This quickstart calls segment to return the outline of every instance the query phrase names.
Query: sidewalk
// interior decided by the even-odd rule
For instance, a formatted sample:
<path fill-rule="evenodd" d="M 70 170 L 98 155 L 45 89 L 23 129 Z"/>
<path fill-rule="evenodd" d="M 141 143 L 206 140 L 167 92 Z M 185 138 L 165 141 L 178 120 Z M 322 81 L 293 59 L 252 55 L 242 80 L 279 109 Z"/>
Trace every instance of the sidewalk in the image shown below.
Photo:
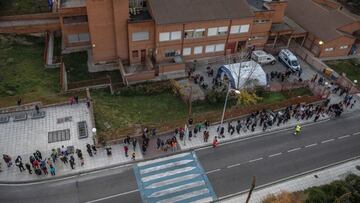
<path fill-rule="evenodd" d="M 356 159 L 339 165 L 324 169 L 294 178 L 285 182 L 279 183 L 266 187 L 262 189 L 255 189 L 252 194 L 250 201 L 252 203 L 261 203 L 267 196 L 280 194 L 280 193 L 285 191 L 290 192 L 300 191 L 310 187 L 323 185 L 338 180 L 343 179 L 351 173 L 358 175 L 360 175 L 360 170 L 355 167 L 360 166 L 360 159 Z M 243 194 L 227 199 L 218 201 L 224 203 L 232 203 L 245 202 L 248 195 L 245 191 Z"/>
<path fill-rule="evenodd" d="M 111 146 L 112 148 L 112 155 L 108 157 L 104 148 L 99 148 L 97 154 L 90 158 L 85 149 L 82 149 L 85 162 L 83 167 L 80 166 L 79 159 L 75 153 L 74 156 L 76 163 L 75 169 L 72 170 L 69 165 L 65 166 L 59 159 L 55 164 L 56 172 L 56 176 L 72 175 L 97 169 L 134 162 L 131 159 L 131 155 L 133 151 L 131 144 L 129 147 L 129 157 L 125 157 L 124 148 L 123 150 L 124 144 L 116 144 Z M 14 166 L 8 168 L 1 157 L 2 171 L 0 174 L 0 182 L 35 181 L 45 179 L 51 177 L 50 175 L 44 176 L 45 175 L 37 176 L 33 174 L 31 176 L 27 171 L 20 173 L 18 167 Z M 174 153 L 170 149 L 166 152 L 156 149 L 156 139 L 159 137 L 164 140 L 172 137 L 175 133 L 168 133 L 168 134 L 151 137 L 147 151 L 144 156 L 140 150 L 140 146 L 142 142 L 141 138 L 138 138 L 138 143 L 136 147 L 136 160 L 149 159 L 157 157 L 169 155 Z M 217 130 L 218 124 L 209 127 L 210 136 L 206 144 L 203 140 L 203 133 L 204 129 L 189 141 L 187 137 L 185 138 L 185 142 L 180 140 L 177 136 L 179 147 L 177 152 L 211 145 L 214 137 L 218 135 Z M 235 130 L 234 135 L 230 135 L 227 131 L 227 122 L 224 122 L 225 134 L 224 132 L 225 138 L 217 139 L 220 143 L 252 136 L 264 133 L 260 126 L 256 127 L 255 132 L 247 131 L 246 133 L 242 132 L 238 135 Z M 308 120 L 298 121 L 292 117 L 286 124 L 282 124 L 278 127 L 275 123 L 271 129 L 269 128 L 264 132 L 267 133 L 289 128 L 293 128 L 298 123 L 302 125 L 309 123 L 313 123 L 314 117 L 313 117 Z M 348 109 L 343 113 L 359 110 L 360 108 L 359 102 L 358 101 L 353 109 Z M 338 102 L 341 98 L 332 94 L 331 103 Z M 29 154 L 25 155 L 22 155 L 23 163 L 29 162 Z M 319 121 L 330 118 L 326 115 L 320 117 Z M 43 153 L 43 157 L 49 157 L 50 153 Z M 232 121 L 232 125 L 236 125 L 236 121 Z M 12 155 L 13 163 L 16 157 Z"/>
<path fill-rule="evenodd" d="M 73 155 L 75 159 L 75 169 L 71 169 L 69 164 L 65 165 L 58 159 L 54 165 L 56 170 L 56 176 L 69 175 L 73 174 L 74 175 L 83 172 L 119 164 L 133 162 L 131 159 L 131 155 L 134 151 L 133 150 L 133 146 L 129 146 L 128 157 L 125 157 L 124 148 L 124 144 L 111 145 L 112 151 L 112 155 L 108 156 L 104 148 L 98 148 L 97 154 L 90 157 L 87 152 L 82 150 L 83 155 L 84 159 L 84 166 L 80 166 L 80 161 L 76 154 Z M 45 176 L 43 172 L 40 176 L 35 175 L 34 172 L 30 175 L 27 170 L 20 173 L 19 168 L 15 165 L 13 160 L 13 167 L 8 168 L 2 159 L 2 172 L 0 172 L 0 182 L 16 182 L 47 179 L 52 176 L 49 174 Z M 144 158 L 143 157 L 138 143 L 135 150 L 136 156 L 136 160 L 140 160 Z M 28 156 L 23 156 L 23 163 L 29 162 L 28 160 Z M 48 155 L 43 157 L 50 157 Z M 16 159 L 14 156 L 13 159 Z"/>

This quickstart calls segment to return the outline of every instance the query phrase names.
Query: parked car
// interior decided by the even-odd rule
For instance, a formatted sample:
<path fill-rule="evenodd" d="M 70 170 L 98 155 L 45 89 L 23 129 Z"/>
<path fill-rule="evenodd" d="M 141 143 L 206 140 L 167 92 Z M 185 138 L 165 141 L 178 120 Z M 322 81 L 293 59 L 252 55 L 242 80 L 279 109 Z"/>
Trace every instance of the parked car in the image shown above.
<path fill-rule="evenodd" d="M 289 68 L 293 71 L 299 71 L 300 69 L 300 65 L 297 58 L 290 50 L 286 49 L 282 49 L 279 53 L 278 57 L 280 61 L 286 65 Z"/>
<path fill-rule="evenodd" d="M 255 50 L 257 51 L 253 51 L 251 55 L 251 59 L 262 65 L 270 64 L 273 65 L 277 62 L 276 61 L 275 57 L 270 54 L 269 54 L 262 50 Z"/>

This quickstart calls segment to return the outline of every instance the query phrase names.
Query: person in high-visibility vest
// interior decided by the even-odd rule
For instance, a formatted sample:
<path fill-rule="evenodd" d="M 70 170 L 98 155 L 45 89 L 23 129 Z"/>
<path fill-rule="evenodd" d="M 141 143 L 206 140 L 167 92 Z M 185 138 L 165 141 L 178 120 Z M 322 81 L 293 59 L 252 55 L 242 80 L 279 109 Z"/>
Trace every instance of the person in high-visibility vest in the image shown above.
<path fill-rule="evenodd" d="M 301 127 L 298 123 L 295 127 L 295 133 L 293 134 L 297 135 L 300 134 L 301 130 Z"/>

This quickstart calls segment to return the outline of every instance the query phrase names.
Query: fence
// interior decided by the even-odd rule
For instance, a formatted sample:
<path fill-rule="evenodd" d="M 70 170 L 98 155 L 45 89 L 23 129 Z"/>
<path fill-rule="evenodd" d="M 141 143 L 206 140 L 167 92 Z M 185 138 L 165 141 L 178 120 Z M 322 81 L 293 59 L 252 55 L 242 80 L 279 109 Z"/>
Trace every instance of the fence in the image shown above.
<path fill-rule="evenodd" d="M 323 73 L 325 69 L 328 69 L 329 67 L 319 59 L 317 58 L 310 52 L 296 43 L 292 43 L 290 47 L 290 50 L 297 54 L 298 56 L 318 71 L 318 72 Z M 340 75 L 334 82 L 338 85 L 343 88 L 348 89 L 350 94 L 359 93 L 360 91 L 357 86 L 354 85 L 353 82 L 344 76 Z"/>
<path fill-rule="evenodd" d="M 87 88 L 91 89 L 94 88 L 105 88 L 111 86 L 111 80 L 109 77 L 105 77 L 103 78 L 88 80 L 87 80 L 76 82 L 74 82 L 68 83 L 68 91 L 71 90 L 84 90 Z"/>

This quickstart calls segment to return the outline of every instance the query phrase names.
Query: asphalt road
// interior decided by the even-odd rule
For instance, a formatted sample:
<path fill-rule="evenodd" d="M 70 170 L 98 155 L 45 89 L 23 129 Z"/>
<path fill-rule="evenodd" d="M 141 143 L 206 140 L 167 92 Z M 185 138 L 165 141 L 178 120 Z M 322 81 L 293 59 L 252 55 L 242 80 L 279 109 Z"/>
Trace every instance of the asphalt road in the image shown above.
<path fill-rule="evenodd" d="M 328 121 L 314 125 L 304 127 L 300 136 L 294 136 L 291 131 L 284 131 L 223 145 L 215 149 L 207 148 L 195 151 L 209 178 L 218 198 L 224 197 L 248 189 L 253 175 L 257 176 L 257 185 L 261 185 L 340 161 L 360 155 L 360 114 L 346 114 L 342 119 Z M 12 186 L 0 185 L 0 202 L 8 203 L 15 202 L 62 202 L 132 202 L 141 202 L 141 198 L 137 188 L 135 177 L 131 166 L 126 166 L 104 171 L 47 183 Z"/>

